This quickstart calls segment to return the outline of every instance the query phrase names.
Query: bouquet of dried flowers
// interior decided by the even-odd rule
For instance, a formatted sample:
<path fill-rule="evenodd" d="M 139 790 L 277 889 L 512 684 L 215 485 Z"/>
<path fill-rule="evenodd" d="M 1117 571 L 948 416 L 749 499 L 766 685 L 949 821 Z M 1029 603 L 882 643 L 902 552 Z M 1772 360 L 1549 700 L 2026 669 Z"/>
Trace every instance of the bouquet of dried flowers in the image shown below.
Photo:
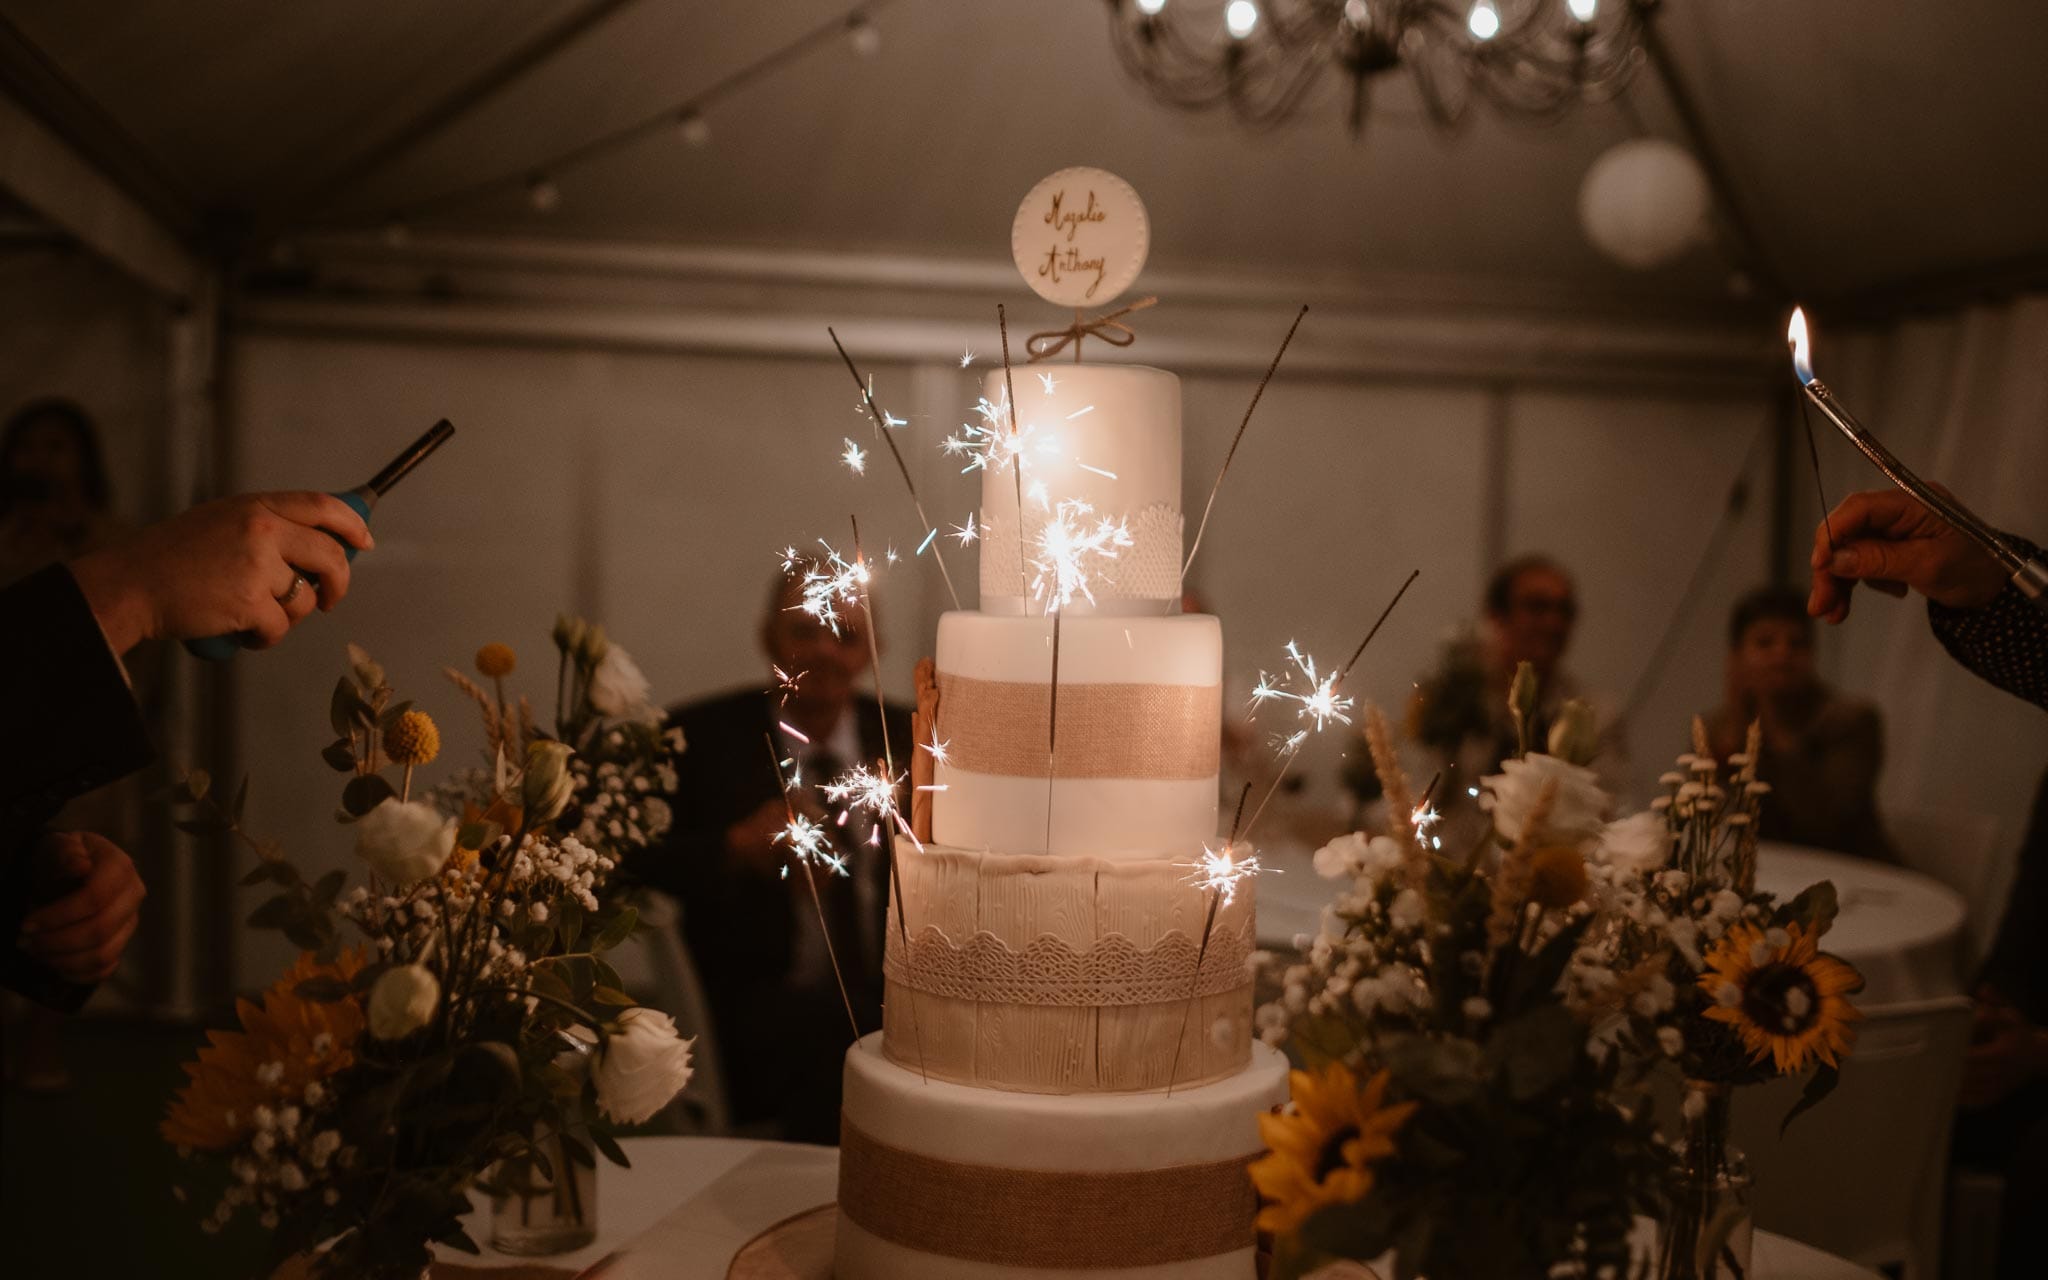
<path fill-rule="evenodd" d="M 196 770 L 178 788 L 187 832 L 233 835 L 258 857 L 244 883 L 276 886 L 248 923 L 283 931 L 305 954 L 260 1000 L 239 1003 L 240 1030 L 211 1032 L 162 1126 L 165 1137 L 226 1176 L 205 1228 L 218 1231 L 245 1207 L 272 1233 L 278 1255 L 307 1254 L 317 1276 L 416 1277 L 436 1242 L 476 1251 L 461 1223 L 472 1187 L 503 1191 L 511 1175 L 569 1181 L 559 1162 L 626 1161 L 607 1126 L 647 1121 L 688 1082 L 691 1045 L 664 1014 L 634 1005 L 605 956 L 634 931 L 636 910 L 605 889 L 623 855 L 660 837 L 668 816 L 655 795 L 682 743 L 662 730 L 632 662 L 596 628 L 565 618 L 555 631 L 562 662 L 553 735 L 537 730 L 528 701 L 505 694 L 517 658 L 507 645 L 486 645 L 475 657 L 479 681 L 449 672 L 482 710 L 489 762 L 416 799 L 415 772 L 439 757 L 440 731 L 429 714 L 397 699 L 380 666 L 355 646 L 329 703 L 333 738 L 321 755 L 343 777 L 338 819 L 351 830 L 365 880 L 352 888 L 343 869 L 308 880 L 274 844 L 242 829 L 247 782 L 226 805 Z"/>

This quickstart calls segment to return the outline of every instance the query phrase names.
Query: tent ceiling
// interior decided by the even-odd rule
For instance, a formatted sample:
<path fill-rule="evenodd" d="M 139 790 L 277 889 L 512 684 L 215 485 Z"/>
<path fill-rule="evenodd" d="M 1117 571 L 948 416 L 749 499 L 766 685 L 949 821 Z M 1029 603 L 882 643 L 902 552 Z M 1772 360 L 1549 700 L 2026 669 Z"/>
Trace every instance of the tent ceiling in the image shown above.
<path fill-rule="evenodd" d="M 721 104 L 702 150 L 664 132 L 561 177 L 562 207 L 540 216 L 512 189 L 414 219 L 433 230 L 996 256 L 1016 200 L 1036 176 L 1067 163 L 1097 163 L 1130 177 L 1154 210 L 1156 262 L 1371 276 L 1449 276 L 1704 298 L 1725 296 L 1734 255 L 1722 248 L 1646 276 L 1613 268 L 1585 243 L 1574 213 L 1579 182 L 1592 159 L 1636 128 L 1677 136 L 1670 106 L 1646 76 L 1632 92 L 1631 111 L 1597 106 L 1550 130 L 1481 119 L 1457 138 L 1430 131 L 1398 84 L 1383 93 L 1364 141 L 1346 139 L 1334 99 L 1270 136 L 1166 111 L 1121 76 L 1107 42 L 1101 0 L 895 0 L 880 13 L 884 49 L 865 61 L 834 40 Z M 238 209 L 291 225 L 379 225 L 386 209 L 509 172 L 676 103 L 846 6 L 844 0 L 631 0 L 545 62 L 367 178 L 306 204 L 336 172 L 538 34 L 588 8 L 593 0 L 362 0 L 327 6 L 220 0 L 201 5 L 81 5 L 61 0 L 5 0 L 6 17 L 203 206 Z M 2048 177 L 2035 132 L 2048 110 L 2048 24 L 2020 18 L 2018 3 L 1936 4 L 1903 0 L 1667 0 L 1665 30 L 1768 250 L 1795 288 L 1815 296 L 1997 269 L 2048 256 Z"/>

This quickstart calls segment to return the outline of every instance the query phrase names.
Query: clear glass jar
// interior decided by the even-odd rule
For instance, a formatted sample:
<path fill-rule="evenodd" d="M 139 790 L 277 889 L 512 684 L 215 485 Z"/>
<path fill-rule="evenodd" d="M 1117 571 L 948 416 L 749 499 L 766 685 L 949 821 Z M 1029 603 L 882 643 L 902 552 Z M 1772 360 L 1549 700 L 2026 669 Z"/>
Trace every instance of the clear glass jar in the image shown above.
<path fill-rule="evenodd" d="M 544 1153 L 548 1168 L 527 1156 L 504 1160 L 495 1167 L 490 1181 L 498 1188 L 492 1199 L 491 1247 L 501 1253 L 525 1256 L 551 1255 L 572 1252 L 593 1243 L 597 1229 L 597 1172 L 594 1163 L 580 1163 L 559 1134 L 541 1138 L 535 1145 Z M 588 1139 L 578 1136 L 582 1152 L 590 1153 Z"/>
<path fill-rule="evenodd" d="M 1662 1215 L 1658 1222 L 1652 1280 L 1747 1280 L 1751 1273 L 1754 1179 L 1741 1152 L 1729 1142 L 1732 1094 L 1728 1086 L 1688 1080 L 1685 1113 L 1685 1138 L 1664 1178 Z"/>

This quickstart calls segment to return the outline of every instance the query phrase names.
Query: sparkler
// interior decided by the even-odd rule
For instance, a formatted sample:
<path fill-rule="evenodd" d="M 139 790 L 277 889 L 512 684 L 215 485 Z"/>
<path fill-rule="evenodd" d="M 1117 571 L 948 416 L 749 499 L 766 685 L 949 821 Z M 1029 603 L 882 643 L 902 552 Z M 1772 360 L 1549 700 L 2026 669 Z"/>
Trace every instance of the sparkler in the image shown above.
<path fill-rule="evenodd" d="M 1201 861 L 1184 865 L 1193 872 L 1186 880 L 1208 894 L 1207 908 L 1188 996 L 1176 1041 L 1174 1056 L 1170 1065 L 1167 1094 L 1170 1098 L 1177 1077 L 1178 1063 L 1186 1036 L 1187 1023 L 1199 994 L 1201 972 L 1219 909 L 1233 903 L 1239 884 L 1264 870 L 1255 855 L 1242 858 L 1235 856 L 1235 836 L 1218 851 L 1204 845 Z"/>
<path fill-rule="evenodd" d="M 956 525 L 951 536 L 956 538 L 962 548 L 966 547 L 979 539 L 981 535 L 976 523 L 975 513 L 970 510 L 965 526 Z"/>
<path fill-rule="evenodd" d="M 937 528 L 925 513 L 910 472 L 889 428 L 903 425 L 905 421 L 884 414 L 874 400 L 871 383 L 864 379 L 834 331 L 828 325 L 828 334 L 861 392 L 862 402 L 878 434 L 886 445 L 897 467 L 922 528 L 928 533 Z M 955 609 L 962 607 L 942 555 L 935 548 L 934 558 L 938 564 L 942 579 Z"/>
<path fill-rule="evenodd" d="M 1000 302 L 998 306 L 999 334 L 1004 374 L 1005 407 L 1008 411 L 1010 434 L 1016 436 L 1017 428 L 1012 367 L 1007 340 L 1006 311 Z M 1022 553 L 1024 530 L 1022 467 L 1013 468 L 1016 491 L 1016 534 L 1020 587 L 1020 595 L 1024 594 L 1023 587 L 1025 572 Z"/>
<path fill-rule="evenodd" d="M 832 939 L 813 870 L 813 862 L 825 865 L 841 876 L 849 875 L 845 859 L 832 853 L 830 839 L 824 829 L 796 811 L 789 784 L 782 772 L 782 762 L 771 735 L 763 734 L 785 803 L 788 822 L 773 840 L 790 848 L 792 860 L 802 868 L 814 905 L 820 929 L 853 1036 L 857 1041 L 861 1034 Z M 785 864 L 782 874 L 787 877 L 789 867 Z"/>
<path fill-rule="evenodd" d="M 1052 619 L 1051 668 L 1049 682 L 1048 749 L 1048 790 L 1045 847 L 1050 852 L 1056 770 L 1058 683 L 1063 611 L 1078 593 L 1092 604 L 1094 599 L 1089 583 L 1090 561 L 1116 558 L 1118 549 L 1134 545 L 1125 523 L 1101 518 L 1091 526 L 1086 522 L 1094 508 L 1081 501 L 1062 501 L 1054 507 L 1052 517 L 1043 524 L 1036 538 L 1037 555 L 1030 561 L 1035 571 L 1029 593 L 1043 602 Z"/>
<path fill-rule="evenodd" d="M 920 853 L 924 849 L 895 803 L 897 780 L 888 730 L 887 708 L 882 694 L 878 641 L 872 613 L 871 592 L 863 578 L 860 602 L 865 618 L 872 670 L 875 674 L 875 694 L 884 755 L 882 777 L 888 784 L 877 791 L 875 785 L 856 782 L 853 793 L 862 796 L 862 803 L 871 807 L 880 825 L 888 815 L 893 815 L 898 827 Z M 883 842 L 889 862 L 890 883 L 895 901 L 900 937 L 906 958 L 910 951 L 907 918 L 902 896 L 902 878 L 894 839 Z M 918 1055 L 921 1080 L 928 1085 L 929 1077 L 923 1053 L 919 1025 L 917 994 L 914 988 L 909 991 L 913 1041 Z M 856 563 L 861 562 L 861 542 L 857 516 L 850 516 Z"/>
<path fill-rule="evenodd" d="M 808 560 L 789 547 L 781 554 L 785 573 L 792 572 L 799 565 L 805 565 L 798 608 L 829 628 L 835 636 L 841 635 L 839 605 L 859 605 L 864 599 L 863 592 L 871 576 L 871 570 L 859 556 L 857 547 L 855 560 L 848 560 L 821 538 L 817 540 L 826 553 L 823 561 Z"/>
<path fill-rule="evenodd" d="M 1354 700 L 1337 692 L 1383 624 L 1419 575 L 1419 569 L 1411 571 L 1342 668 L 1326 678 L 1318 676 L 1313 658 L 1301 652 L 1292 640 L 1285 651 L 1299 678 L 1307 683 L 1307 692 L 1299 692 L 1287 687 L 1295 677 L 1290 672 L 1274 677 L 1262 672 L 1251 694 L 1253 711 L 1264 702 L 1279 700 L 1295 703 L 1297 720 L 1305 726 L 1278 741 L 1276 753 L 1282 765 L 1251 817 L 1233 837 L 1247 834 L 1282 785 L 1300 751 L 1309 738 L 1333 721 L 1349 725 Z"/>
<path fill-rule="evenodd" d="M 1258 403 L 1308 310 L 1308 306 L 1304 303 L 1297 314 L 1271 364 L 1259 383 L 1231 443 L 1204 507 L 1204 511 L 1181 573 L 1184 581 L 1197 555 L 1218 492 Z"/>
<path fill-rule="evenodd" d="M 845 448 L 841 455 L 841 459 L 855 475 L 864 475 L 866 454 L 851 438 L 844 438 Z"/>
<path fill-rule="evenodd" d="M 965 368 L 970 367 L 977 354 L 970 348 L 964 349 L 960 361 L 960 367 Z"/>

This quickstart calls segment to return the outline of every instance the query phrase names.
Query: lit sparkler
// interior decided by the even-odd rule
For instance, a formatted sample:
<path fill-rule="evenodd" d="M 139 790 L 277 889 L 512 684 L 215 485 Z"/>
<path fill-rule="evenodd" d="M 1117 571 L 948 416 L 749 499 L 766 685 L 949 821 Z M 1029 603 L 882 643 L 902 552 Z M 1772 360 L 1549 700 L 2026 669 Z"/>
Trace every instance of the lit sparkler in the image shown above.
<path fill-rule="evenodd" d="M 977 526 L 975 513 L 970 511 L 965 525 L 956 525 L 951 535 L 959 542 L 960 546 L 964 548 L 978 540 L 982 534 Z"/>
<path fill-rule="evenodd" d="M 1047 372 L 1038 374 L 1045 394 L 1049 396 L 1055 392 L 1057 385 L 1055 378 L 1052 373 Z"/>
<path fill-rule="evenodd" d="M 1238 858 L 1235 844 L 1227 843 L 1219 850 L 1212 850 L 1205 844 L 1200 862 L 1180 865 L 1192 871 L 1185 881 L 1205 891 L 1217 893 L 1223 906 L 1232 905 L 1239 884 L 1265 870 L 1256 854 Z"/>
<path fill-rule="evenodd" d="M 949 740 L 939 740 L 935 727 L 932 731 L 932 740 L 927 743 L 921 743 L 917 745 L 929 754 L 935 764 L 942 765 L 949 762 Z"/>
<path fill-rule="evenodd" d="M 1031 592 L 1051 613 L 1063 609 L 1078 595 L 1093 604 L 1094 598 L 1090 584 L 1090 566 L 1097 561 L 1117 559 L 1118 550 L 1135 545 L 1124 521 L 1094 516 L 1093 507 L 1083 501 L 1060 501 L 1036 535 Z"/>
<path fill-rule="evenodd" d="M 845 448 L 841 455 L 841 459 L 855 475 L 863 475 L 865 470 L 866 452 L 849 438 L 844 438 Z"/>
<path fill-rule="evenodd" d="M 963 350 L 960 360 L 960 368 L 966 368 L 970 366 L 976 357 L 976 354 L 970 347 Z"/>
<path fill-rule="evenodd" d="M 862 592 L 873 574 L 866 562 L 858 557 L 850 562 L 821 538 L 819 544 L 827 554 L 822 561 L 808 561 L 789 548 L 783 554 L 785 572 L 791 572 L 799 565 L 805 565 L 801 586 L 800 609 L 828 627 L 835 636 L 842 634 L 839 607 L 843 605 L 860 605 Z"/>
<path fill-rule="evenodd" d="M 771 840 L 790 848 L 793 861 L 802 870 L 812 898 L 821 934 L 853 1036 L 857 1040 L 861 1033 L 837 956 L 817 885 L 814 867 L 822 864 L 841 876 L 850 875 L 845 858 L 835 852 L 829 834 L 807 816 L 798 813 L 791 793 L 793 782 L 782 773 L 784 762 L 779 756 L 772 735 L 764 733 L 764 741 L 773 764 L 785 804 L 786 824 Z M 790 871 L 786 862 L 781 873 L 786 879 Z"/>
<path fill-rule="evenodd" d="M 922 528 L 929 534 L 937 528 L 925 513 L 913 478 L 890 429 L 903 426 L 906 421 L 884 412 L 874 400 L 872 379 L 863 379 L 857 367 L 834 331 L 828 325 L 828 334 L 846 367 L 863 394 L 861 404 L 897 466 L 898 472 Z M 942 554 L 935 552 L 934 557 L 954 608 L 960 608 L 960 599 L 953 585 Z"/>
<path fill-rule="evenodd" d="M 897 799 L 901 782 L 886 765 L 875 766 L 855 765 L 831 782 L 822 784 L 820 789 L 827 799 L 843 805 L 839 818 L 842 825 L 855 811 L 864 811 L 874 818 L 878 829 L 891 825 L 921 853 L 923 846 L 914 835 Z"/>
<path fill-rule="evenodd" d="M 1353 699 L 1338 693 L 1336 687 L 1343 673 L 1319 678 L 1314 658 L 1302 652 L 1294 640 L 1286 644 L 1286 654 L 1295 671 L 1275 676 L 1262 671 L 1251 694 L 1253 708 L 1267 701 L 1280 700 L 1297 704 L 1297 719 L 1312 723 L 1314 732 L 1320 732 L 1332 721 L 1347 724 L 1351 722 L 1348 712 L 1354 705 Z M 1285 741 L 1298 747 L 1303 738 L 1298 734 Z M 1306 692 L 1296 691 L 1297 673 L 1299 681 L 1306 685 Z"/>
<path fill-rule="evenodd" d="M 795 864 L 819 866 L 843 877 L 850 875 L 846 859 L 834 851 L 828 830 L 804 815 L 795 814 L 773 838 L 773 842 L 787 847 Z M 782 870 L 783 877 L 787 879 L 790 867 L 786 864 Z"/>

